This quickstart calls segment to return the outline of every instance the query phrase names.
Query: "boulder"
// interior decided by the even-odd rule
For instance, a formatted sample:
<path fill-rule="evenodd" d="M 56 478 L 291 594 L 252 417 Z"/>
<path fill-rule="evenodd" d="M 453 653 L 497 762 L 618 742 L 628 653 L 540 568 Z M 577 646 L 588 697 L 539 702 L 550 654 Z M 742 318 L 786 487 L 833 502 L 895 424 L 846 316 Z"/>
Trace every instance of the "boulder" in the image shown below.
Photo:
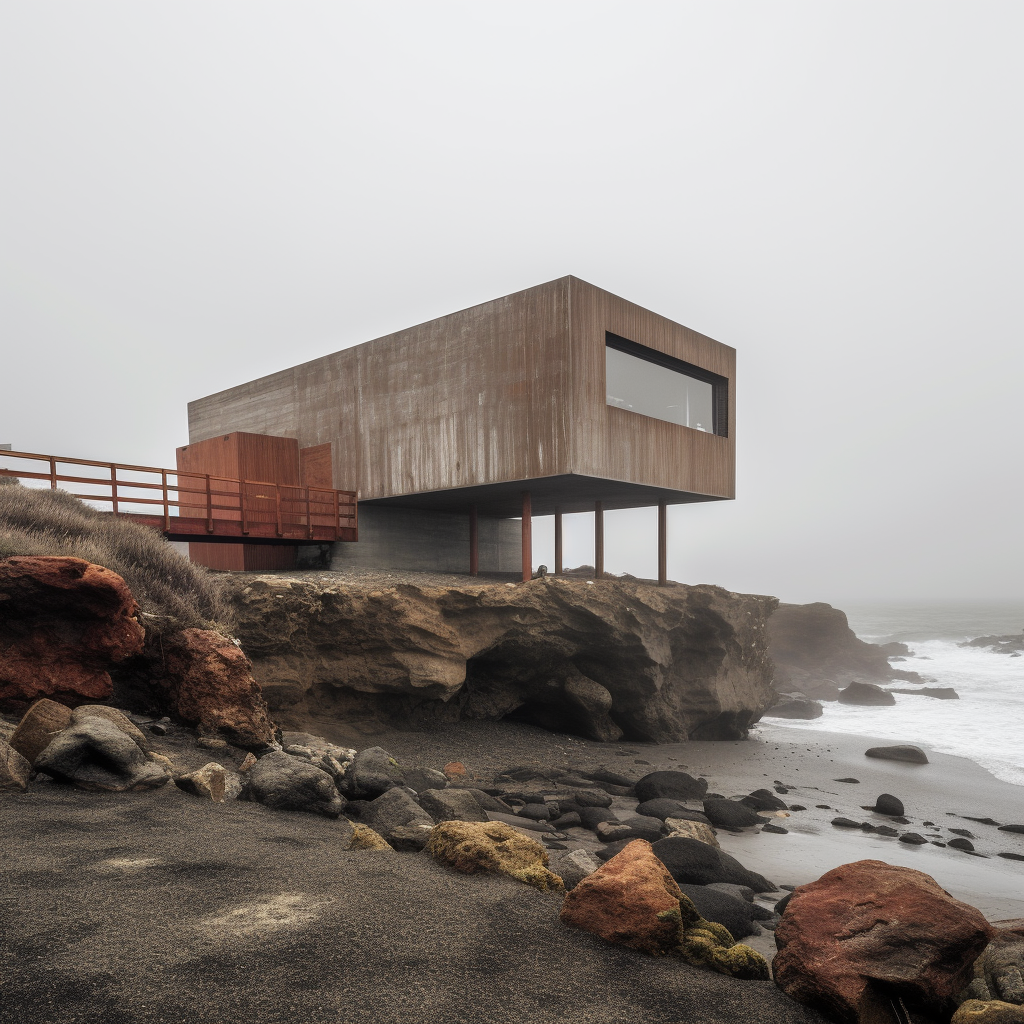
<path fill-rule="evenodd" d="M 581 820 L 581 826 L 595 832 L 600 823 L 618 820 L 613 812 L 604 808 L 583 807 L 576 811 Z"/>
<path fill-rule="evenodd" d="M 677 800 L 666 798 L 658 798 L 644 801 L 637 806 L 636 813 L 640 815 L 657 818 L 664 820 L 670 817 L 680 819 L 686 819 L 711 824 L 703 813 L 689 809 L 685 804 Z"/>
<path fill-rule="evenodd" d="M 161 635 L 155 649 L 147 645 L 145 669 L 147 684 L 170 714 L 209 736 L 219 735 L 233 744 L 262 753 L 275 739 L 275 729 L 259 685 L 254 679 L 250 662 L 237 643 L 227 636 L 211 630 L 191 628 Z"/>
<path fill-rule="evenodd" d="M 70 706 L 107 699 L 113 692 L 110 667 L 143 651 L 144 631 L 138 620 L 139 608 L 125 581 L 111 570 L 74 557 L 11 557 L 0 559 L 0 601 L 5 609 L 0 621 L 0 709 L 22 711 L 41 698 L 50 698 Z"/>
<path fill-rule="evenodd" d="M 43 697 L 36 702 L 26 711 L 10 739 L 10 745 L 32 764 L 38 756 L 60 732 L 71 723 L 71 710 L 64 705 Z"/>
<path fill-rule="evenodd" d="M 898 798 L 890 794 L 883 793 L 879 795 L 873 807 L 869 806 L 863 808 L 877 813 L 894 817 L 900 817 L 904 815 L 905 811 L 902 801 Z"/>
<path fill-rule="evenodd" d="M 855 681 L 842 690 L 838 698 L 839 703 L 866 706 L 884 706 L 895 705 L 895 698 L 891 692 L 873 683 L 867 683 Z"/>
<path fill-rule="evenodd" d="M 739 802 L 756 811 L 770 811 L 787 810 L 787 805 L 768 789 L 759 789 L 742 798 Z"/>
<path fill-rule="evenodd" d="M 774 884 L 758 874 L 748 870 L 730 855 L 705 843 L 687 837 L 669 836 L 654 843 L 651 849 L 678 883 L 706 885 L 716 882 L 728 882 L 749 887 L 755 892 L 768 892 L 776 890 Z"/>
<path fill-rule="evenodd" d="M 973 965 L 972 978 L 968 987 L 961 997 L 987 1001 L 998 1000 L 1021 1007 L 1024 1002 L 1024 928 L 1008 929 L 997 924 L 989 943 Z"/>
<path fill-rule="evenodd" d="M 657 799 L 669 799 L 679 801 L 690 799 L 702 799 L 707 791 L 707 782 L 703 779 L 698 779 L 682 771 L 656 771 L 645 776 L 636 782 L 635 791 L 638 801 L 642 803 Z"/>
<path fill-rule="evenodd" d="M 875 758 L 919 764 L 925 764 L 929 763 L 926 753 L 919 747 L 907 744 L 873 747 L 865 751 L 865 756 Z"/>
<path fill-rule="evenodd" d="M 274 810 L 313 813 L 337 819 L 344 810 L 345 800 L 339 794 L 331 776 L 304 759 L 292 756 L 282 751 L 274 751 L 263 756 L 244 774 L 245 783 L 239 798 L 263 804 Z"/>
<path fill-rule="evenodd" d="M 753 809 L 741 802 L 725 799 L 708 799 L 704 801 L 704 812 L 713 827 L 731 830 L 736 830 L 764 823 L 764 818 L 760 817 Z"/>
<path fill-rule="evenodd" d="M 375 830 L 394 846 L 393 835 L 397 828 L 408 826 L 434 826 L 434 820 L 404 788 L 393 787 L 372 800 L 363 807 L 360 816 L 361 820 Z"/>
<path fill-rule="evenodd" d="M 405 785 L 417 793 L 421 793 L 427 790 L 441 790 L 448 787 L 449 781 L 444 773 L 431 768 L 415 767 L 403 772 Z"/>
<path fill-rule="evenodd" d="M 693 839 L 715 848 L 719 848 L 719 843 L 711 827 L 701 822 L 687 819 L 668 818 L 665 822 L 669 837 L 675 836 Z"/>
<path fill-rule="evenodd" d="M 586 877 L 598 869 L 601 864 L 589 853 L 581 848 L 576 850 L 559 851 L 550 859 L 549 866 L 552 871 L 562 878 L 565 889 L 570 890 Z"/>
<path fill-rule="evenodd" d="M 147 738 L 143 732 L 120 710 L 105 705 L 85 704 L 77 707 L 72 711 L 70 721 L 73 725 L 89 717 L 96 717 L 103 718 L 109 721 L 132 739 L 143 753 L 148 753 L 150 748 Z"/>
<path fill-rule="evenodd" d="M 778 703 L 765 712 L 763 717 L 802 720 L 811 720 L 823 716 L 823 706 L 816 700 L 796 698 L 792 698 Z"/>
<path fill-rule="evenodd" d="M 488 821 L 487 816 L 477 800 L 469 790 L 447 789 L 426 789 L 419 794 L 420 806 L 436 821 Z"/>
<path fill-rule="evenodd" d="M 8 743 L 0 739 L 0 791 L 24 791 L 27 787 L 32 769 L 30 762 Z"/>
<path fill-rule="evenodd" d="M 419 852 L 425 849 L 430 837 L 433 826 L 423 822 L 419 822 L 406 825 L 396 825 L 389 828 L 387 838 L 393 849 L 400 851 Z"/>
<path fill-rule="evenodd" d="M 766 619 L 777 603 L 774 598 L 734 594 L 713 586 L 659 586 L 635 580 L 602 581 L 600 585 L 564 578 L 538 579 L 528 586 L 423 586 L 410 582 L 389 591 L 385 601 L 373 596 L 378 584 L 317 578 L 299 579 L 249 573 L 223 580 L 235 630 L 281 720 L 299 722 L 329 707 L 338 720 L 374 732 L 397 724 L 436 725 L 461 718 L 499 720 L 511 714 L 534 724 L 604 740 L 619 735 L 650 742 L 743 737 L 774 699 L 767 648 Z"/>
<path fill-rule="evenodd" d="M 925 696 L 935 699 L 958 700 L 960 696 L 955 689 L 946 687 L 929 687 L 925 686 L 914 689 L 904 688 L 893 688 L 888 692 L 895 693 Z"/>
<path fill-rule="evenodd" d="M 195 771 L 178 776 L 174 780 L 175 786 L 185 792 L 215 802 L 224 802 L 226 793 L 226 769 L 218 763 L 210 762 Z"/>
<path fill-rule="evenodd" d="M 542 822 L 512 814 L 506 814 L 498 812 L 484 811 L 489 822 L 499 822 L 532 832 L 550 834 L 556 831 L 548 822 Z"/>
<path fill-rule="evenodd" d="M 725 927 L 733 938 L 737 940 L 753 935 L 760 934 L 761 928 L 755 924 L 753 916 L 754 908 L 753 904 L 735 896 L 707 886 L 687 884 L 680 884 L 679 888 L 691 901 L 702 918 L 718 923 Z"/>
<path fill-rule="evenodd" d="M 344 776 L 340 789 L 347 798 L 363 800 L 376 798 L 393 787 L 404 784 L 404 774 L 398 764 L 389 752 L 378 746 L 374 746 L 358 751 L 355 755 Z"/>
<path fill-rule="evenodd" d="M 547 868 L 549 856 L 541 844 L 501 822 L 443 822 L 435 826 L 426 847 L 427 851 L 437 860 L 463 873 L 489 872 L 504 875 L 543 890 L 559 890 L 563 888 L 561 879 Z"/>
<path fill-rule="evenodd" d="M 378 833 L 363 823 L 352 823 L 352 834 L 348 846 L 349 850 L 374 850 L 393 851 L 393 847 Z"/>
<path fill-rule="evenodd" d="M 170 775 L 163 766 L 148 760 L 133 739 L 104 717 L 89 716 L 60 732 L 37 757 L 34 764 L 36 770 L 62 782 L 71 783 L 82 789 L 120 792 L 160 787 L 168 781 Z"/>
<path fill-rule="evenodd" d="M 663 823 L 660 819 L 636 815 L 611 824 L 617 829 L 612 838 L 616 840 L 625 838 L 634 839 L 644 839 L 652 843 L 663 837 Z M 603 834 L 600 826 L 597 831 L 599 837 Z"/>
<path fill-rule="evenodd" d="M 778 950 L 773 966 L 776 982 L 789 996 L 838 1021 L 871 1024 L 890 1020 L 889 996 L 897 991 L 911 1010 L 948 1020 L 953 998 L 970 980 L 972 963 L 986 946 L 991 929 L 979 911 L 951 898 L 931 877 L 919 871 L 872 860 L 843 865 L 793 892 L 775 933 Z"/>
<path fill-rule="evenodd" d="M 740 978 L 768 979 L 769 974 L 766 962 L 750 948 L 736 943 L 726 928 L 703 918 L 654 854 L 650 845 L 642 840 L 636 840 L 565 894 L 560 917 L 565 924 L 584 929 L 608 941 L 654 955 L 673 954 L 694 965 Z"/>

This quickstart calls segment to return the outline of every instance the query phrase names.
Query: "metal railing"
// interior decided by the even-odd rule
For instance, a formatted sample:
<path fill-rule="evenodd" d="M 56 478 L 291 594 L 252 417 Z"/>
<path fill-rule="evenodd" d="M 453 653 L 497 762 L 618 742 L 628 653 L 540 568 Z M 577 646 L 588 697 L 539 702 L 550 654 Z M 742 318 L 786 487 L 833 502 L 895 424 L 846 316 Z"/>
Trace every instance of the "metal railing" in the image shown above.
<path fill-rule="evenodd" d="M 34 482 L 28 486 L 78 485 L 71 495 L 94 505 L 106 505 L 113 514 L 142 521 L 168 534 L 213 535 L 289 540 L 339 540 L 342 531 L 355 531 L 358 522 L 357 493 L 352 491 L 242 479 L 167 469 L 0 450 L 0 476 Z M 63 467 L 90 467 L 102 470 L 102 475 L 62 472 Z"/>

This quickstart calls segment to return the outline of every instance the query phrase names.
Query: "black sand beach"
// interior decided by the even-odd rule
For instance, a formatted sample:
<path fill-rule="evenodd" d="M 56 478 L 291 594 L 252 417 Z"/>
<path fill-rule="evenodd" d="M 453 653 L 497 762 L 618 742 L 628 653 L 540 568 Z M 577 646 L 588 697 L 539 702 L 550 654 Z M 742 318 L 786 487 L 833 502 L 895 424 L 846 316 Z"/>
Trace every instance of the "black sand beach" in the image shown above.
<path fill-rule="evenodd" d="M 613 947 L 558 922 L 560 898 L 503 878 L 458 875 L 421 854 L 347 851 L 347 822 L 272 811 L 253 803 L 209 804 L 173 788 L 126 794 L 86 793 L 40 781 L 23 794 L 3 794 L 5 909 L 2 1020 L 123 1024 L 149 1022 L 236 1022 L 573 1021 L 606 1024 L 636 1018 L 655 1024 L 685 1021 L 813 1021 L 821 1018 L 783 996 L 772 983 L 739 981 Z M 600 744 L 516 724 L 468 724 L 439 733 L 391 733 L 361 740 L 386 746 L 401 763 L 437 766 L 460 759 L 470 773 L 484 775 L 515 764 L 604 764 L 637 778 L 656 768 L 681 767 L 708 778 L 712 789 L 733 796 L 780 780 L 793 787 L 785 799 L 809 807 L 782 820 L 790 834 L 720 833 L 721 846 L 780 885 L 801 885 L 840 863 L 871 857 L 921 868 L 993 920 L 1024 915 L 1022 863 L 902 843 L 831 827 L 835 813 L 866 820 L 872 813 L 858 809 L 884 791 L 901 796 L 916 831 L 923 820 L 972 830 L 980 853 L 1024 852 L 1024 838 L 945 813 L 1016 821 L 1024 817 L 1022 793 L 966 761 L 931 754 L 931 765 L 913 766 L 864 758 L 865 739 L 771 728 L 745 743 Z M 210 760 L 209 750 L 174 751 L 180 761 Z M 770 956 L 773 936 L 767 932 L 752 943 Z M 832 782 L 854 776 L 860 784 Z"/>

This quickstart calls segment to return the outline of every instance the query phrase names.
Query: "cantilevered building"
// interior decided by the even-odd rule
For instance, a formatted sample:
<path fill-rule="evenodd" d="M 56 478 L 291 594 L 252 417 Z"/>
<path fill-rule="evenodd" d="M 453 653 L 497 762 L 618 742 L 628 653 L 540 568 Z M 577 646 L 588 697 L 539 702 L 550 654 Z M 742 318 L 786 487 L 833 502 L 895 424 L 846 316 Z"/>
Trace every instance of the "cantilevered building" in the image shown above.
<path fill-rule="evenodd" d="M 601 571 L 602 510 L 660 505 L 660 572 L 665 573 L 665 505 L 735 497 L 735 350 L 574 277 L 565 277 L 310 361 L 189 404 L 190 443 L 181 456 L 202 458 L 203 442 L 239 432 L 292 439 L 315 485 L 359 490 L 359 542 L 334 544 L 333 562 L 464 571 L 529 568 L 529 516 L 556 515 L 556 561 L 560 561 L 560 513 L 595 511 L 598 516 L 597 571 Z M 281 548 L 287 560 L 295 548 Z"/>

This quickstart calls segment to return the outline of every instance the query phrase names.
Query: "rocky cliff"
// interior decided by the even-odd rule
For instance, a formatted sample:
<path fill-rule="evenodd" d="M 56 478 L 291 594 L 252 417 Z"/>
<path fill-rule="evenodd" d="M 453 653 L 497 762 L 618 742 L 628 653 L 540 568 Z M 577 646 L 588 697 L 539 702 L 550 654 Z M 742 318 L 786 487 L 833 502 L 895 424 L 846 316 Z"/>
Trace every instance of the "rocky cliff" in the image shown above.
<path fill-rule="evenodd" d="M 295 727 L 330 720 L 371 730 L 389 724 L 428 725 L 461 718 L 494 719 L 514 717 L 603 740 L 626 738 L 664 742 L 692 738 L 739 738 L 774 700 L 766 624 L 777 603 L 775 598 L 734 594 L 712 586 L 655 586 L 638 582 L 543 579 L 525 583 L 431 587 L 408 583 L 391 586 L 332 581 L 327 575 L 245 575 L 224 577 L 236 633 L 279 725 Z"/>

